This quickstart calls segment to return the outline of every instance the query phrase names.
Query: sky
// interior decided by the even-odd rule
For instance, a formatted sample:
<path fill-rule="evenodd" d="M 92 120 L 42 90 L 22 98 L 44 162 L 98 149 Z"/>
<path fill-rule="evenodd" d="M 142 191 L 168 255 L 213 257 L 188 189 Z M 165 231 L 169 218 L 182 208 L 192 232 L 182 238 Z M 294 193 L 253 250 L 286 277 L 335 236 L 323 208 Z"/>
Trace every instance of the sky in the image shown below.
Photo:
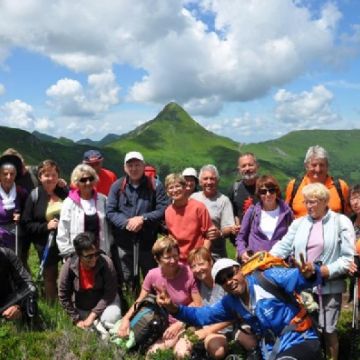
<path fill-rule="evenodd" d="M 242 143 L 258 142 L 279 137 L 293 130 L 308 129 L 351 129 L 360 127 L 360 0 L 320 1 L 316 0 L 110 0 L 0 0 L 0 125 L 23 129 L 30 132 L 35 130 L 57 137 L 63 136 L 75 140 L 86 138 L 99 140 L 109 133 L 122 134 L 155 117 L 168 102 L 174 101 L 183 107 L 196 121 L 209 130 Z"/>

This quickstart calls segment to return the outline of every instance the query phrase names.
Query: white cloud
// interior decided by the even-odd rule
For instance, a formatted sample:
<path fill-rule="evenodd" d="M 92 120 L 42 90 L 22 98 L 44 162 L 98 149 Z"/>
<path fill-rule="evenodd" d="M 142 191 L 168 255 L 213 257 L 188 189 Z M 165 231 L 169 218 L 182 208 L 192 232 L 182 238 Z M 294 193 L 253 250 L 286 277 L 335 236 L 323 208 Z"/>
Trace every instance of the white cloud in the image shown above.
<path fill-rule="evenodd" d="M 11 102 L 8 102 L 1 106 L 0 111 L 2 114 L 6 125 L 13 127 L 26 128 L 26 129 L 30 128 L 33 124 L 34 120 L 33 110 L 32 106 L 18 99 Z"/>
<path fill-rule="evenodd" d="M 66 78 L 62 79 L 47 89 L 46 93 L 50 100 L 49 104 L 55 107 L 61 115 L 68 116 L 91 117 L 108 110 L 111 105 L 119 103 L 118 94 L 120 88 L 116 83 L 115 75 L 109 70 L 102 73 L 88 75 L 88 85 L 86 89 L 76 80 Z"/>
<path fill-rule="evenodd" d="M 5 94 L 5 86 L 4 85 L 0 83 L 0 96 Z"/>
<path fill-rule="evenodd" d="M 40 118 L 35 120 L 34 125 L 35 129 L 39 130 L 40 131 L 48 131 L 54 128 L 55 126 L 56 125 L 52 121 L 47 118 L 43 117 L 45 118 Z"/>
<path fill-rule="evenodd" d="M 331 104 L 333 99 L 333 95 L 327 88 L 322 85 L 314 86 L 311 91 L 304 91 L 298 94 L 292 93 L 283 89 L 280 90 L 275 94 L 274 99 L 276 101 L 275 118 L 281 123 L 288 124 L 297 129 L 316 128 L 323 127 L 340 121 L 341 117 L 331 109 Z"/>
<path fill-rule="evenodd" d="M 118 102 L 118 91 L 115 78 L 109 70 L 116 64 L 127 64 L 134 68 L 141 68 L 147 75 L 130 87 L 127 99 L 139 102 L 149 102 L 163 104 L 173 99 L 194 112 L 208 116 L 220 111 L 224 102 L 245 101 L 261 97 L 275 87 L 283 85 L 308 71 L 310 65 L 314 63 L 331 62 L 335 63 L 349 55 L 349 48 L 340 46 L 343 40 L 347 45 L 351 42 L 352 50 L 359 47 L 358 31 L 354 26 L 353 33 L 338 35 L 338 25 L 342 15 L 334 3 L 326 3 L 319 12 L 315 12 L 302 1 L 282 0 L 255 0 L 249 1 L 227 0 L 205 0 L 193 1 L 198 11 L 190 12 L 184 6 L 185 0 L 137 0 L 112 1 L 80 0 L 75 2 L 70 0 L 5 0 L 0 3 L 1 22 L 0 27 L 0 61 L 6 57 L 12 47 L 17 47 L 40 53 L 72 70 L 89 74 L 87 89 L 73 83 L 75 93 L 70 95 L 71 84 L 57 83 L 49 95 L 61 114 L 86 116 L 105 111 Z M 210 13 L 214 19 L 214 31 L 202 18 Z"/>

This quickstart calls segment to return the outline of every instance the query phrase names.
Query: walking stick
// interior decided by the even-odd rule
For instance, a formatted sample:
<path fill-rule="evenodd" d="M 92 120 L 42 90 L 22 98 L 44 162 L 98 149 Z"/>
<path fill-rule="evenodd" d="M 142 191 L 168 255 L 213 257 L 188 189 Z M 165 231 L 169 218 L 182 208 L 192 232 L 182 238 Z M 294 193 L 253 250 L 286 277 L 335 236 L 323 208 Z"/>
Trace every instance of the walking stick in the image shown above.
<path fill-rule="evenodd" d="M 136 236 L 134 241 L 133 248 L 133 288 L 132 290 L 136 296 L 139 289 L 140 284 L 139 269 L 139 240 L 137 236 Z"/>
<path fill-rule="evenodd" d="M 51 230 L 49 234 L 48 239 L 42 258 L 39 268 L 38 276 L 37 277 L 37 281 L 39 281 L 42 279 L 44 270 L 49 254 L 50 250 L 53 245 L 55 241 L 55 236 L 56 230 Z"/>
<path fill-rule="evenodd" d="M 359 349 L 358 349 L 360 341 L 359 332 L 359 297 L 358 293 L 359 287 L 358 287 L 360 268 L 359 266 L 360 264 L 359 256 L 355 254 L 354 261 L 357 266 L 358 270 L 354 274 L 354 278 L 353 299 L 353 303 L 352 326 L 351 332 L 350 355 L 349 359 L 356 359 L 359 354 Z"/>
<path fill-rule="evenodd" d="M 19 258 L 19 220 L 20 214 L 19 210 L 14 210 L 13 216 L 14 214 L 15 230 L 15 253 Z"/>

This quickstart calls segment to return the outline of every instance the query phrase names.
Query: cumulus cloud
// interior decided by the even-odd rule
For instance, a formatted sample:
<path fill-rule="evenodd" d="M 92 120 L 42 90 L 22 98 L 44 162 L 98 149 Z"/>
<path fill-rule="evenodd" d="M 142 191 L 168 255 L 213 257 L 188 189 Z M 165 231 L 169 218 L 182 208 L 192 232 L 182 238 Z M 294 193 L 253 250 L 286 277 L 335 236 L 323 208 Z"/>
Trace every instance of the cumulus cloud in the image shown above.
<path fill-rule="evenodd" d="M 33 125 L 34 119 L 33 110 L 32 106 L 18 99 L 11 102 L 8 102 L 1 106 L 0 110 L 3 116 L 6 125 L 13 127 L 25 128 L 29 128 Z"/>
<path fill-rule="evenodd" d="M 331 2 L 327 3 L 317 12 L 306 6 L 307 2 L 287 0 L 255 0 L 249 1 L 227 0 L 176 0 L 132 1 L 60 0 L 49 1 L 43 0 L 5 0 L 0 3 L 2 18 L 0 26 L 0 61 L 6 57 L 12 47 L 18 47 L 37 52 L 72 70 L 89 74 L 87 89 L 65 79 L 60 80 L 49 92 L 52 102 L 63 115 L 91 115 L 103 111 L 117 103 L 117 91 L 111 70 L 115 64 L 127 64 L 134 68 L 142 69 L 146 75 L 131 85 L 127 95 L 128 100 L 140 102 L 165 103 L 173 99 L 196 113 L 210 116 L 220 111 L 224 102 L 245 101 L 261 97 L 274 87 L 281 86 L 307 72 L 309 65 L 341 59 L 341 54 L 349 55 L 348 48 L 340 46 L 342 41 L 351 43 L 352 48 L 359 47 L 358 29 L 354 28 L 353 33 L 339 35 L 337 26 L 342 16 L 338 8 Z M 212 27 L 204 20 L 210 14 L 214 21 Z M 188 10 L 190 5 L 196 8 L 196 12 Z"/>
<path fill-rule="evenodd" d="M 0 83 L 0 96 L 5 94 L 5 86 L 4 85 Z"/>
<path fill-rule="evenodd" d="M 52 121 L 45 117 L 36 118 L 33 107 L 25 102 L 18 99 L 11 102 L 7 102 L 0 107 L 0 113 L 4 121 L 4 125 L 16 128 L 23 128 L 31 131 L 35 129 L 41 131 L 45 131 L 51 129 L 56 125 Z"/>
<path fill-rule="evenodd" d="M 42 117 L 44 118 L 39 118 L 34 121 L 34 126 L 36 130 L 43 131 L 47 131 L 53 129 L 55 126 L 54 122 L 48 119 L 48 118 Z"/>
<path fill-rule="evenodd" d="M 115 75 L 110 71 L 105 72 L 96 74 L 92 74 L 88 76 L 88 85 L 86 89 L 82 86 L 80 82 L 76 80 L 66 78 L 62 79 L 47 89 L 46 94 L 51 99 L 49 103 L 57 109 L 61 115 L 70 116 L 88 117 L 97 115 L 99 113 L 107 111 L 111 105 L 115 105 L 119 102 L 118 93 L 120 88 L 116 83 Z"/>
<path fill-rule="evenodd" d="M 274 97 L 275 102 L 276 100 L 275 118 L 282 123 L 288 124 L 298 129 L 313 128 L 317 128 L 332 124 L 340 121 L 342 117 L 332 110 L 331 105 L 333 99 L 333 95 L 324 85 L 319 85 L 314 87 L 313 87 L 311 91 L 304 91 L 298 94 L 290 92 L 284 89 L 279 90 Z"/>

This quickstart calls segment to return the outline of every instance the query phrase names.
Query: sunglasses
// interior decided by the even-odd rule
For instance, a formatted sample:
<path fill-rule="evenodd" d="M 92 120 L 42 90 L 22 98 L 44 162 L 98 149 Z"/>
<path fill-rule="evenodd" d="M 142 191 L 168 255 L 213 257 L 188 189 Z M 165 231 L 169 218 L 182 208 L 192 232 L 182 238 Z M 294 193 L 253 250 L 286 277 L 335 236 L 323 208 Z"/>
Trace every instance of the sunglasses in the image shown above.
<path fill-rule="evenodd" d="M 89 180 L 89 182 L 93 182 L 95 180 L 94 176 L 90 176 L 88 177 L 84 177 L 79 179 L 79 182 L 83 183 L 87 183 Z"/>
<path fill-rule="evenodd" d="M 228 281 L 230 280 L 239 272 L 240 268 L 241 267 L 234 266 L 234 267 L 227 269 L 222 270 L 216 277 L 216 283 L 222 286 Z"/>
<path fill-rule="evenodd" d="M 259 189 L 259 194 L 262 195 L 266 195 L 267 193 L 271 194 L 275 194 L 276 193 L 276 189 L 274 188 L 261 188 L 263 189 Z"/>
<path fill-rule="evenodd" d="M 86 260 L 91 260 L 95 258 L 98 258 L 100 256 L 101 252 L 100 251 L 96 251 L 98 252 L 95 252 L 91 254 L 85 255 L 81 255 L 82 258 Z"/>

